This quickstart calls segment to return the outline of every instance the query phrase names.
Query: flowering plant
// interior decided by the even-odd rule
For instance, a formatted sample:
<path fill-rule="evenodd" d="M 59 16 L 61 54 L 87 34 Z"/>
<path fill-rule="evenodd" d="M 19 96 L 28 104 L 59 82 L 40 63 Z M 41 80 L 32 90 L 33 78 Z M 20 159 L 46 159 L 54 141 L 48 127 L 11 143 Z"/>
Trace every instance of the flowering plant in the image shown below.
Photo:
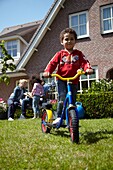
<path fill-rule="evenodd" d="M 54 100 L 50 100 L 50 104 L 52 104 L 52 108 L 55 112 L 57 109 L 57 100 L 55 98 Z"/>
<path fill-rule="evenodd" d="M 0 113 L 3 112 L 5 112 L 7 109 L 7 105 L 5 101 L 4 102 L 3 98 L 0 98 Z"/>

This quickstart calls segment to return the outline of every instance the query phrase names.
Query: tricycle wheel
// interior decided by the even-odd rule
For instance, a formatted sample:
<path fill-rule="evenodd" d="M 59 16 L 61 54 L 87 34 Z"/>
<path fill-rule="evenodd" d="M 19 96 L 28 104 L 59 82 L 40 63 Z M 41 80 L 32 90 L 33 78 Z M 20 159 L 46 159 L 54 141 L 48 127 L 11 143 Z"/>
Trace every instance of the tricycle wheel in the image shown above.
<path fill-rule="evenodd" d="M 48 118 L 46 110 L 43 110 L 42 115 L 41 126 L 42 132 L 46 133 L 50 133 L 51 128 L 50 128 L 46 125 Z"/>
<path fill-rule="evenodd" d="M 72 110 L 69 110 L 69 129 L 71 137 L 71 141 L 77 143 L 79 143 L 79 122 L 76 111 L 74 109 L 70 109 Z"/>

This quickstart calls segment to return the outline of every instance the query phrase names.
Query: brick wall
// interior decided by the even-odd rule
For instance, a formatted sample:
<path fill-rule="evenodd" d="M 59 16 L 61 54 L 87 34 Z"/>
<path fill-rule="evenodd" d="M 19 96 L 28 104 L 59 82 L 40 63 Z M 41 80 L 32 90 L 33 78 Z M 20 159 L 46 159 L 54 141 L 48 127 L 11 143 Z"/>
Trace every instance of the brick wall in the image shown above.
<path fill-rule="evenodd" d="M 67 27 L 69 27 L 69 14 L 71 14 L 87 10 L 89 11 L 89 30 L 90 34 L 89 38 L 80 39 L 76 44 L 76 48 L 82 51 L 88 59 L 90 62 L 92 66 L 98 66 L 99 72 L 99 78 L 106 78 L 106 75 L 109 70 L 112 69 L 113 65 L 113 34 L 111 34 L 101 35 L 100 22 L 100 7 L 107 4 L 113 3 L 113 0 L 66 0 L 64 4 L 64 8 L 62 8 L 54 20 L 51 26 L 50 25 L 51 30 L 47 32 L 43 39 L 37 48 L 38 50 L 37 52 L 35 51 L 26 66 L 26 72 L 27 72 L 29 77 L 30 77 L 35 74 L 35 75 L 39 75 L 39 73 L 43 71 L 49 61 L 54 55 L 54 54 L 62 48 L 59 41 L 59 35 L 62 30 Z M 5 91 L 1 93 L 0 91 L 1 96 L 5 96 L 4 95 L 8 96 L 12 90 L 14 86 L 14 78 L 13 80 L 9 87 L 5 87 L 6 91 Z"/>
<path fill-rule="evenodd" d="M 76 48 L 82 51 L 91 63 L 93 66 L 97 65 L 99 69 L 99 78 L 105 78 L 106 76 L 107 71 L 112 68 L 113 58 L 113 34 L 103 35 L 101 35 L 100 18 L 100 8 L 101 6 L 106 4 L 113 3 L 113 0 L 81 0 L 83 1 L 77 0 L 67 0 L 64 4 L 64 9 L 61 9 L 51 26 L 51 31 L 48 31 L 38 47 L 38 52 L 35 52 L 29 61 L 26 67 L 28 74 L 31 75 L 35 72 L 36 73 L 42 72 L 51 58 L 52 58 L 55 53 L 62 48 L 59 41 L 59 35 L 61 31 L 65 28 L 69 26 L 69 14 L 71 14 L 82 11 L 87 10 L 89 11 L 89 30 L 90 34 L 89 38 L 85 38 L 77 41 Z"/>

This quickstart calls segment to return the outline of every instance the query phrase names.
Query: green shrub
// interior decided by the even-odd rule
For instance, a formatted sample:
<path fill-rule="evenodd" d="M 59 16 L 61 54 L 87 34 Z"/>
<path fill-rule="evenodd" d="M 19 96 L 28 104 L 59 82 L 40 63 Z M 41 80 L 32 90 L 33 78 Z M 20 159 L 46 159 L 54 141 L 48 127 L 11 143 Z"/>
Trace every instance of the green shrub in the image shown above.
<path fill-rule="evenodd" d="M 0 119 L 7 119 L 7 111 L 6 113 L 7 109 L 6 108 L 0 105 Z"/>
<path fill-rule="evenodd" d="M 100 92 L 98 93 L 103 92 L 113 91 L 113 80 L 103 79 L 99 80 L 101 81 L 96 82 L 96 81 L 91 83 L 91 87 L 88 89 L 88 93 L 96 92 Z"/>
<path fill-rule="evenodd" d="M 20 107 L 17 107 L 17 108 L 14 114 L 15 119 L 18 119 L 20 116 L 22 112 Z M 28 118 L 32 118 L 33 116 L 33 112 L 31 108 L 27 108 L 26 111 L 26 117 Z"/>
<path fill-rule="evenodd" d="M 91 86 L 88 90 L 87 93 L 84 89 L 83 94 L 78 94 L 77 97 L 77 101 L 83 102 L 82 103 L 85 109 L 85 114 L 86 118 L 102 118 L 113 117 L 113 80 L 101 79 L 100 81 L 96 82 L 92 82 Z"/>
<path fill-rule="evenodd" d="M 88 118 L 104 118 L 113 117 L 113 92 L 104 92 L 102 93 L 92 93 L 78 94 L 77 97 L 77 101 L 82 102 L 83 106 L 85 110 L 85 117 Z"/>

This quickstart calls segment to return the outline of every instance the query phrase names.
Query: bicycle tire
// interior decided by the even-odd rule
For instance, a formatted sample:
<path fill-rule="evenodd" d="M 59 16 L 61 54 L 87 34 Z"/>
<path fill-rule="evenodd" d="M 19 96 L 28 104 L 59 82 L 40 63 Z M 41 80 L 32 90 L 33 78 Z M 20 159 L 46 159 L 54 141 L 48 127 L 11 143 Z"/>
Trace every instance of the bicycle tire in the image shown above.
<path fill-rule="evenodd" d="M 71 139 L 72 142 L 75 143 L 79 143 L 79 121 L 77 117 L 76 111 L 74 109 L 70 109 L 72 110 L 69 110 L 69 128 Z"/>
<path fill-rule="evenodd" d="M 48 116 L 46 110 L 43 110 L 42 113 L 41 128 L 43 133 L 50 133 L 51 128 L 47 126 L 46 125 L 44 122 L 47 122 L 48 118 Z"/>

